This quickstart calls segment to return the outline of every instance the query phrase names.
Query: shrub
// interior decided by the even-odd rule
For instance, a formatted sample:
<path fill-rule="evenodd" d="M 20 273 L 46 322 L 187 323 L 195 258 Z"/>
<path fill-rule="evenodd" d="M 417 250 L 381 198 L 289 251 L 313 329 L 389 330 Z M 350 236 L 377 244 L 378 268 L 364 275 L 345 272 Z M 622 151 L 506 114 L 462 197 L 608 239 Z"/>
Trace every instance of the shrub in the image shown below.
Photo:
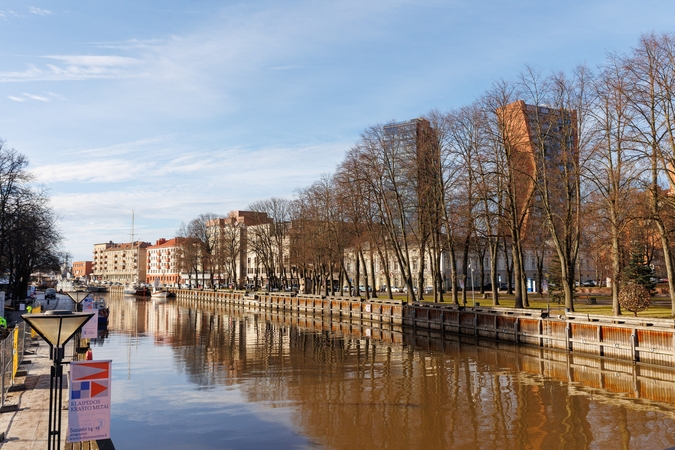
<path fill-rule="evenodd" d="M 627 283 L 621 287 L 619 294 L 619 302 L 622 307 L 627 310 L 634 313 L 637 317 L 637 313 L 646 309 L 650 306 L 651 300 L 651 295 L 649 289 L 639 284 L 633 283 Z"/>

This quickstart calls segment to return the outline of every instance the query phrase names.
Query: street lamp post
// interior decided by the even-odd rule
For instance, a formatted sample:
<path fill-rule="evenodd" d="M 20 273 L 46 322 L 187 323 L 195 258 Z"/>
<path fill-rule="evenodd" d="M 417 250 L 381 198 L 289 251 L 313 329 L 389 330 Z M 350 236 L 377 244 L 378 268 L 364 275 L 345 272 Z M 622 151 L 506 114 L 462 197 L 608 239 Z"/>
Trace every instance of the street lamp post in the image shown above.
<path fill-rule="evenodd" d="M 89 296 L 90 292 L 82 291 L 67 291 L 66 293 L 76 305 L 76 310 L 79 312 L 83 311 L 82 310 L 82 302 Z M 72 294 L 76 295 L 75 296 L 74 298 Z"/>
<path fill-rule="evenodd" d="M 82 303 L 90 294 L 90 292 L 84 291 L 72 291 L 72 293 L 67 291 L 66 293 L 75 304 L 75 312 L 83 312 L 83 307 Z M 81 345 L 81 334 L 78 329 L 78 332 L 76 333 L 76 337 L 74 340 L 74 347 L 76 352 L 80 352 L 83 351 Z"/>
<path fill-rule="evenodd" d="M 51 369 L 48 450 L 59 450 L 61 441 L 61 413 L 63 381 L 62 376 L 62 362 L 64 355 L 64 346 L 84 325 L 94 314 L 90 313 L 75 313 L 65 310 L 53 310 L 40 314 L 26 314 L 21 316 L 50 346 L 50 357 L 53 362 Z"/>
<path fill-rule="evenodd" d="M 474 308 L 476 305 L 475 300 L 475 296 L 474 277 L 474 272 L 472 260 L 471 260 L 469 264 L 469 267 L 471 271 L 471 278 L 472 296 L 472 300 Z"/>

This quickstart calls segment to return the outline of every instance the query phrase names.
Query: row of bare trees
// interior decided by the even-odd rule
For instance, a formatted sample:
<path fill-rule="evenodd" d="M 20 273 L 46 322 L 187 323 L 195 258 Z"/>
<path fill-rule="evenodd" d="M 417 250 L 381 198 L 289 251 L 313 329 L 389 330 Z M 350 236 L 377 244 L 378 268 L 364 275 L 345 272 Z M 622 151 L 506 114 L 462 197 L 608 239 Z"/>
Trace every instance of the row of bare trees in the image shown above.
<path fill-rule="evenodd" d="M 268 214 L 271 225 L 256 228 L 247 243 L 270 280 L 310 280 L 313 291 L 331 293 L 345 285 L 355 294 L 362 285 L 376 297 L 376 274 L 384 276 L 391 297 L 392 273 L 403 282 L 413 299 L 423 296 L 424 280 L 432 280 L 434 301 L 466 302 L 466 274 L 475 269 L 490 275 L 493 303 L 498 304 L 498 260 L 505 260 L 509 289 L 513 289 L 517 307 L 529 306 L 524 255 L 535 255 L 539 288 L 552 259 L 559 271 L 566 307 L 572 309 L 580 252 L 592 255 L 595 266 L 608 269 L 612 281 L 614 314 L 620 314 L 618 298 L 623 268 L 631 251 L 640 246 L 651 263 L 662 264 L 669 282 L 671 300 L 675 300 L 673 264 L 675 160 L 675 37 L 670 34 L 644 35 L 630 53 L 610 55 L 596 71 L 580 65 L 572 71 L 543 75 L 529 68 L 514 81 L 499 81 L 473 103 L 446 113 L 435 111 L 409 122 L 371 126 L 362 133 L 335 172 L 298 191 L 295 200 L 271 199 L 252 204 L 250 209 Z M 353 271 L 346 267 L 346 254 L 355 264 Z M 201 241 L 209 236 L 185 232 Z M 213 255 L 216 266 L 228 266 Z M 200 254 L 209 255 L 210 249 L 204 246 Z M 233 246 L 228 258 L 235 259 Z"/>
<path fill-rule="evenodd" d="M 9 297 L 14 301 L 25 298 L 32 274 L 39 271 L 50 272 L 58 271 L 66 256 L 58 247 L 62 238 L 57 226 L 57 219 L 50 205 L 47 193 L 33 184 L 34 178 L 27 169 L 28 161 L 26 157 L 15 150 L 6 147 L 4 142 L 0 141 L 0 271 L 7 280 Z"/>

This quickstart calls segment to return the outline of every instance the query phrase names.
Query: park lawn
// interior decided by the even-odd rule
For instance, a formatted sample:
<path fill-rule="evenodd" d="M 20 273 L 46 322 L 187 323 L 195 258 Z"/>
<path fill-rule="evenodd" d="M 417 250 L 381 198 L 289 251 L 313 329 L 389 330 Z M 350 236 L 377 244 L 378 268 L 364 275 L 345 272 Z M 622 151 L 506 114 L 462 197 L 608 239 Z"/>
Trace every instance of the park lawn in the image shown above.
<path fill-rule="evenodd" d="M 581 314 L 612 315 L 612 301 L 611 296 L 591 295 L 597 300 L 597 305 L 588 305 L 587 302 L 586 294 L 582 294 L 582 298 L 577 299 L 574 306 L 574 313 Z M 660 297 L 653 297 L 651 306 L 644 311 L 638 313 L 638 317 L 653 318 L 673 318 L 670 301 L 669 299 Z M 564 312 L 564 304 L 557 304 L 536 294 L 529 296 L 530 309 L 549 309 L 554 313 L 560 313 Z M 515 308 L 515 300 L 514 295 L 500 294 L 499 299 L 499 306 L 495 307 Z M 481 306 L 492 307 L 492 298 L 483 299 L 482 295 L 476 294 L 476 302 Z M 467 307 L 473 306 L 471 292 L 467 297 Z M 394 295 L 394 299 L 406 301 L 406 295 Z M 633 317 L 633 313 L 622 309 L 623 316 Z M 425 296 L 424 302 L 433 302 L 432 296 Z M 445 303 L 450 303 L 450 297 L 444 297 Z"/>

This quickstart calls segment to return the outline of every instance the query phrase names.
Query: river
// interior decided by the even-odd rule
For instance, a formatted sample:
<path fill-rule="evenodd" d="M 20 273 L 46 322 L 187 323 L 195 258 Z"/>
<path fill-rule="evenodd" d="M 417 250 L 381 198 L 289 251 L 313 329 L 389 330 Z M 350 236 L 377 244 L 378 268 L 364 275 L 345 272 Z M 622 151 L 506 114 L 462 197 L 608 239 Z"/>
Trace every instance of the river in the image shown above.
<path fill-rule="evenodd" d="M 94 359 L 113 359 L 112 412 L 111 437 L 117 449 L 155 448 L 160 449 L 519 449 L 526 448 L 663 449 L 675 446 L 675 374 L 673 370 L 491 342 L 450 336 L 440 339 L 399 328 L 377 328 L 369 324 L 331 323 L 322 317 L 288 316 L 225 306 L 197 309 L 188 303 L 140 301 L 110 295 L 111 322 L 106 333 L 92 343 Z"/>

